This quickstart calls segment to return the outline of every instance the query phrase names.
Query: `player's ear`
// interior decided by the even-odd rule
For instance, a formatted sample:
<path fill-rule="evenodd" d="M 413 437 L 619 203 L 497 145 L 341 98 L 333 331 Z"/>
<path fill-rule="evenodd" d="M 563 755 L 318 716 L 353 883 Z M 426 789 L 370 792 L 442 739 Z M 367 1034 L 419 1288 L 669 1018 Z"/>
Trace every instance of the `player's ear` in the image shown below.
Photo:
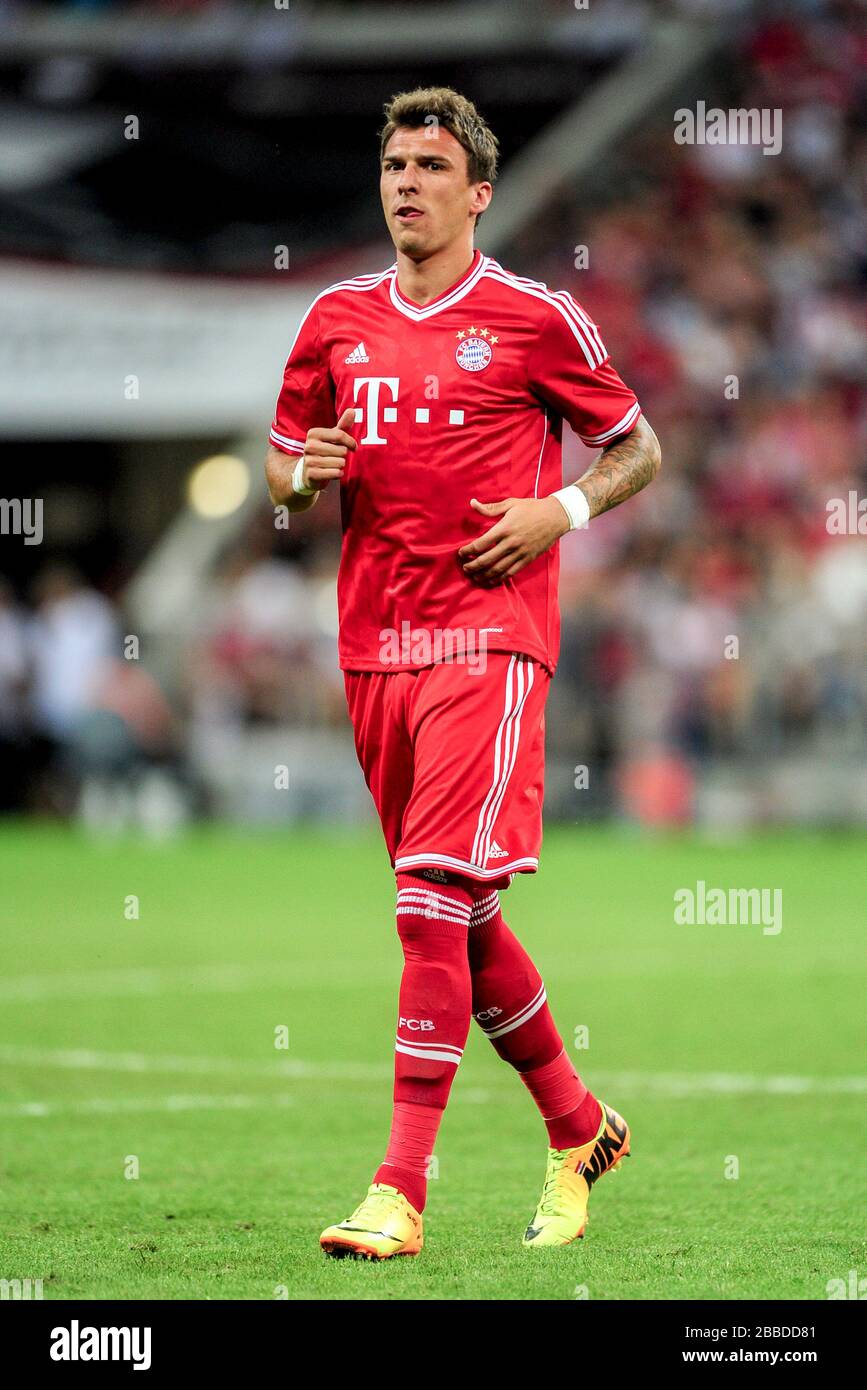
<path fill-rule="evenodd" d="M 486 182 L 481 182 L 473 186 L 473 196 L 471 205 L 470 214 L 474 216 L 479 216 L 486 210 L 490 203 L 493 191 L 491 183 Z"/>

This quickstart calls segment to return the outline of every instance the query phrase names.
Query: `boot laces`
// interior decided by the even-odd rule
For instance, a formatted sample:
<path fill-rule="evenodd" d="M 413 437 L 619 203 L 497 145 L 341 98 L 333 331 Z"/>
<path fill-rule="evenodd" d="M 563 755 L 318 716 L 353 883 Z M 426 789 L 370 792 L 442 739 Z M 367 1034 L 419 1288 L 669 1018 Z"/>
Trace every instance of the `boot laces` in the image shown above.
<path fill-rule="evenodd" d="M 549 1156 L 547 1170 L 541 1198 L 539 1205 L 539 1211 L 546 1215 L 557 1215 L 559 1208 L 560 1199 L 564 1192 L 564 1179 L 566 1172 L 570 1171 L 565 1166 L 569 1150 L 549 1150 Z"/>
<path fill-rule="evenodd" d="M 368 1223 L 373 1227 L 383 1222 L 385 1218 L 400 1207 L 402 1200 L 401 1195 L 397 1192 L 380 1192 L 369 1192 L 348 1219 L 351 1223 L 362 1222 Z"/>

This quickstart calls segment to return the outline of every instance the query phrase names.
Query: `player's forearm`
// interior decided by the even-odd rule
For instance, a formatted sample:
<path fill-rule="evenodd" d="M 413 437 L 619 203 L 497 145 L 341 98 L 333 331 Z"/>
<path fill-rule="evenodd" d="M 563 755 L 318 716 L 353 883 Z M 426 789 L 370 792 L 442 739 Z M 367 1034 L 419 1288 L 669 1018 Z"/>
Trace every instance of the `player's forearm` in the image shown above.
<path fill-rule="evenodd" d="M 266 478 L 271 499 L 275 506 L 285 506 L 290 513 L 299 513 L 309 510 L 317 500 L 319 493 L 297 495 L 292 488 L 292 476 L 297 460 L 297 456 L 287 454 L 269 445 L 265 466 Z"/>
<path fill-rule="evenodd" d="M 593 517 L 615 507 L 647 486 L 658 473 L 661 463 L 661 450 L 656 434 L 642 414 L 632 432 L 605 448 L 576 485 L 585 495 Z"/>

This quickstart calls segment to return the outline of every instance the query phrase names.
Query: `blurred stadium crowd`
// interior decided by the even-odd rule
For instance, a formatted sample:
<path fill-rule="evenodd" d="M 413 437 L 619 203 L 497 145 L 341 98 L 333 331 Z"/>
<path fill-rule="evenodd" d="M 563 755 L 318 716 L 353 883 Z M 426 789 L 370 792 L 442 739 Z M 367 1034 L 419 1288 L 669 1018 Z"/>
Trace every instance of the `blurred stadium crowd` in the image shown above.
<path fill-rule="evenodd" d="M 560 678 L 558 738 L 568 726 L 568 707 L 593 726 L 598 751 L 674 750 L 689 762 L 721 756 L 762 763 L 807 749 L 828 760 L 862 757 L 867 723 L 867 521 L 860 534 L 834 535 L 828 501 L 867 495 L 867 33 L 859 7 L 816 4 L 796 15 L 784 11 L 747 31 L 710 106 L 784 109 L 782 154 L 769 158 L 755 145 L 673 147 L 668 125 L 639 135 L 608 174 L 617 198 L 591 212 L 567 198 L 511 259 L 525 273 L 570 287 L 598 319 L 622 375 L 632 384 L 663 442 L 664 470 L 649 492 L 598 524 L 565 555 L 562 602 L 567 632 Z M 589 269 L 569 278 L 562 251 L 576 227 L 589 249 Z M 690 778 L 680 777 L 676 785 L 688 802 Z"/>
<path fill-rule="evenodd" d="M 510 269 L 571 291 L 596 319 L 621 375 L 636 391 L 663 444 L 663 471 L 649 492 L 562 542 L 563 649 L 549 708 L 549 812 L 570 818 L 618 812 L 643 823 L 867 818 L 867 791 L 838 794 L 831 772 L 862 758 L 867 724 L 867 548 L 856 528 L 837 535 L 829 524 L 829 502 L 867 495 L 867 38 L 859 5 L 813 0 L 797 7 L 759 7 L 700 94 L 710 106 L 784 108 L 782 151 L 767 157 L 757 145 L 676 146 L 668 108 L 619 149 L 590 196 L 564 192 L 499 259 Z M 122 607 L 66 567 L 44 570 L 22 605 L 10 588 L 0 589 L 0 740 L 4 802 L 69 809 L 84 790 L 98 801 L 101 779 L 128 781 L 168 819 L 209 803 L 200 768 L 215 737 L 249 728 L 347 729 L 336 652 L 337 499 L 332 488 L 302 526 L 280 533 L 266 506 L 223 556 L 173 691 L 118 655 L 125 629 Z M 590 458 L 573 444 L 566 479 L 575 478 Z M 581 766 L 589 768 L 589 783 L 578 797 Z"/>

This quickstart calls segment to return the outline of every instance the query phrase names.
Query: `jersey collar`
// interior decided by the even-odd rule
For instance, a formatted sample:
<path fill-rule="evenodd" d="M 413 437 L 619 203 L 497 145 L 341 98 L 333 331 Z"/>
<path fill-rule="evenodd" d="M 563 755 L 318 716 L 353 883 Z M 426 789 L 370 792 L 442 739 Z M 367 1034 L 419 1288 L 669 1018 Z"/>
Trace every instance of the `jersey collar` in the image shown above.
<path fill-rule="evenodd" d="M 397 265 L 394 266 L 389 286 L 389 292 L 392 303 L 397 310 L 405 316 L 416 322 L 424 320 L 459 302 L 475 285 L 485 272 L 488 258 L 477 248 L 472 263 L 461 279 L 431 302 L 424 306 L 418 306 L 401 293 L 397 283 Z"/>

